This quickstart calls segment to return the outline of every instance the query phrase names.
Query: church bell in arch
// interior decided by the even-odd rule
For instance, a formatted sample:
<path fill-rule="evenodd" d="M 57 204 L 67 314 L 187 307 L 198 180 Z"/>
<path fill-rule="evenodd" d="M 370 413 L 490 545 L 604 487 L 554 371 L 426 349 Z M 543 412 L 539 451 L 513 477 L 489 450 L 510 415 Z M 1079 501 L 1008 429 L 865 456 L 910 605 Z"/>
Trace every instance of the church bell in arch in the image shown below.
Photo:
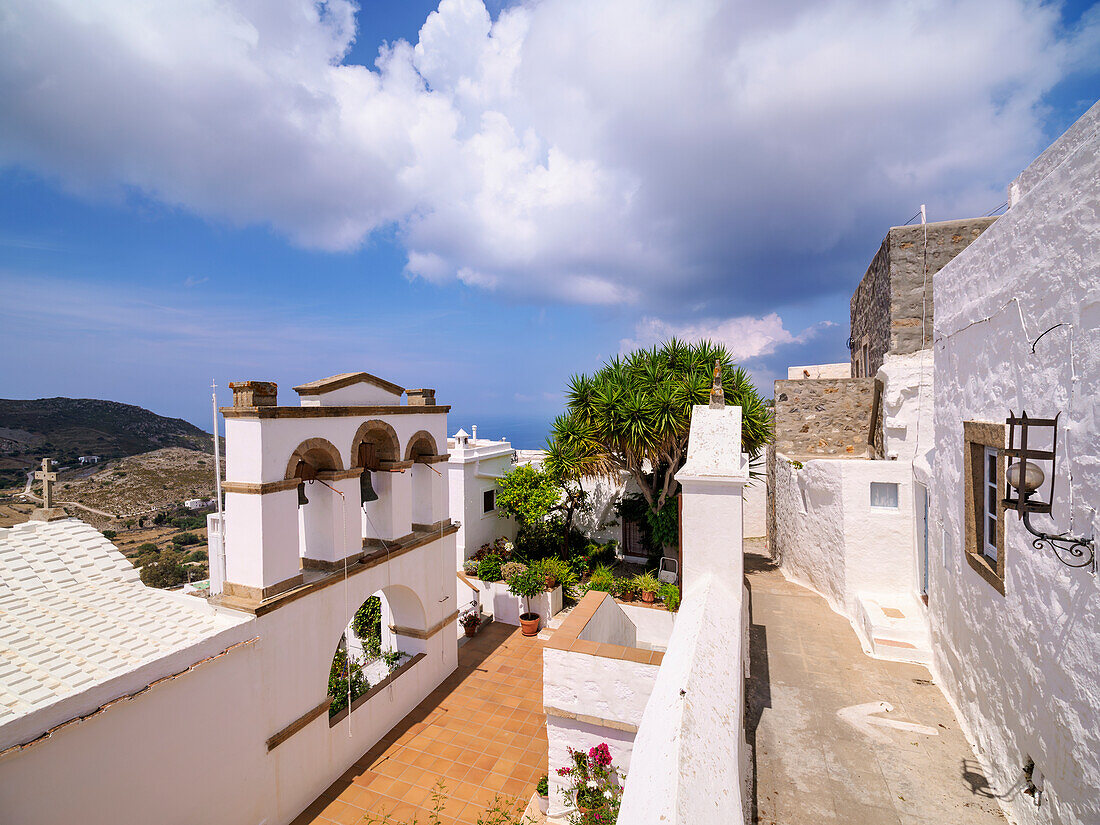
<path fill-rule="evenodd" d="M 364 503 L 377 500 L 379 497 L 372 484 L 371 473 L 370 469 L 364 469 L 360 477 L 361 502 Z"/>

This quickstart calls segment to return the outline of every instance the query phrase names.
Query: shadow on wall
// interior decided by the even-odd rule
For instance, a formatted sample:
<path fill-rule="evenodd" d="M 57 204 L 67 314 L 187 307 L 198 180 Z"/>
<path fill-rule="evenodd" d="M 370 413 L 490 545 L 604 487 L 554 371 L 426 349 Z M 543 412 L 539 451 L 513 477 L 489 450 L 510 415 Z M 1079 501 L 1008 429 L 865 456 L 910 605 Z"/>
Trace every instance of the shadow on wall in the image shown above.
<path fill-rule="evenodd" d="M 750 751 L 753 766 L 750 793 L 751 822 L 758 822 L 757 741 L 756 735 L 764 710 L 772 706 L 771 699 L 767 633 L 766 626 L 749 623 L 749 675 L 746 681 L 745 739 Z M 777 565 L 772 559 L 759 555 L 750 553 L 745 555 L 746 590 L 750 618 L 753 610 L 752 580 L 747 578 L 753 574 L 777 570 Z"/>

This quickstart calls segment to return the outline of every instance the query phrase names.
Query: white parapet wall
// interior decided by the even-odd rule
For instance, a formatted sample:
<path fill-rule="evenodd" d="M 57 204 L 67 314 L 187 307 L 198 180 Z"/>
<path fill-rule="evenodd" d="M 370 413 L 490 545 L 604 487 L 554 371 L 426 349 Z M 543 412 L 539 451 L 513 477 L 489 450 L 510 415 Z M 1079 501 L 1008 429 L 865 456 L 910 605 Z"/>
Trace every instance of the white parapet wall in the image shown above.
<path fill-rule="evenodd" d="M 851 374 L 851 364 L 847 362 L 816 365 L 794 366 L 788 368 L 788 380 L 850 378 Z"/>
<path fill-rule="evenodd" d="M 703 576 L 689 586 L 633 746 L 634 753 L 618 821 L 625 823 L 667 823 L 671 825 L 732 825 L 746 821 L 745 781 L 749 775 L 751 757 L 744 739 L 743 621 L 742 590 L 717 577 Z"/>
<path fill-rule="evenodd" d="M 750 772 L 750 756 L 744 737 L 744 669 L 747 614 L 743 594 L 743 541 L 738 527 L 743 521 L 744 488 L 749 480 L 747 457 L 741 454 L 741 410 L 737 407 L 697 407 L 693 410 L 688 460 L 677 476 L 682 486 L 682 540 L 684 597 L 634 744 L 631 770 L 627 779 L 619 821 L 626 823 L 664 823 L 668 825 L 733 825 L 746 822 L 746 785 Z"/>

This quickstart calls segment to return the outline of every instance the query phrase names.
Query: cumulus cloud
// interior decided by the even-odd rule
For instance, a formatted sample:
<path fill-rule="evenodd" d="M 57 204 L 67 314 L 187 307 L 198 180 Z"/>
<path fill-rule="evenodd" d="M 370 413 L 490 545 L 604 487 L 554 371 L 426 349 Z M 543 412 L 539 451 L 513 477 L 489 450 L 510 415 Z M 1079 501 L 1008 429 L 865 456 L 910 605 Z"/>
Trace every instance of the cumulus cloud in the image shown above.
<path fill-rule="evenodd" d="M 348 0 L 202 0 L 180 5 L 141 0 L 11 0 L 0 12 L 0 164 L 27 166 L 86 196 L 125 195 L 133 191 L 214 220 L 271 226 L 301 246 L 337 251 L 357 249 L 379 228 L 396 227 L 408 250 L 407 276 L 546 300 L 650 306 L 685 290 L 736 295 L 755 312 L 785 289 L 803 298 L 836 288 L 814 263 L 860 228 L 919 202 L 929 203 L 933 218 L 982 213 L 1001 200 L 1001 188 L 1041 147 L 1042 97 L 1100 45 L 1100 14 L 1086 15 L 1075 32 L 1062 31 L 1058 6 L 1023 0 L 790 0 L 767 4 L 710 0 L 526 0 L 491 17 L 481 0 L 444 0 L 425 22 L 417 43 L 384 44 L 371 68 L 345 62 L 355 36 L 355 5 Z"/>
<path fill-rule="evenodd" d="M 654 317 L 644 317 L 637 322 L 633 338 L 620 340 L 620 353 L 626 353 L 639 348 L 656 346 L 672 338 L 692 343 L 705 340 L 724 345 L 735 362 L 744 362 L 772 354 L 779 346 L 807 342 L 821 330 L 835 325 L 828 321 L 814 325 L 796 335 L 786 329 L 780 316 L 774 312 L 758 318 L 746 316 L 723 319 L 708 319 L 686 323 L 674 323 Z"/>

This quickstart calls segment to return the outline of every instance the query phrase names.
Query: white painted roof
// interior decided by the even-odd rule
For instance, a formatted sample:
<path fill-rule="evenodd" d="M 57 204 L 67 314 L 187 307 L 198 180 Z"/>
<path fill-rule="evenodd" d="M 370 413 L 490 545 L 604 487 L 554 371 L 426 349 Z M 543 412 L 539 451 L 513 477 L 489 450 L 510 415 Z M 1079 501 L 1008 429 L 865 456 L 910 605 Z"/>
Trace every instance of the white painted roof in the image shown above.
<path fill-rule="evenodd" d="M 239 618 L 216 614 L 203 600 L 146 587 L 128 560 L 97 530 L 76 518 L 50 522 L 30 522 L 0 530 L 0 727 L 27 714 L 136 669 L 243 621 Z"/>

